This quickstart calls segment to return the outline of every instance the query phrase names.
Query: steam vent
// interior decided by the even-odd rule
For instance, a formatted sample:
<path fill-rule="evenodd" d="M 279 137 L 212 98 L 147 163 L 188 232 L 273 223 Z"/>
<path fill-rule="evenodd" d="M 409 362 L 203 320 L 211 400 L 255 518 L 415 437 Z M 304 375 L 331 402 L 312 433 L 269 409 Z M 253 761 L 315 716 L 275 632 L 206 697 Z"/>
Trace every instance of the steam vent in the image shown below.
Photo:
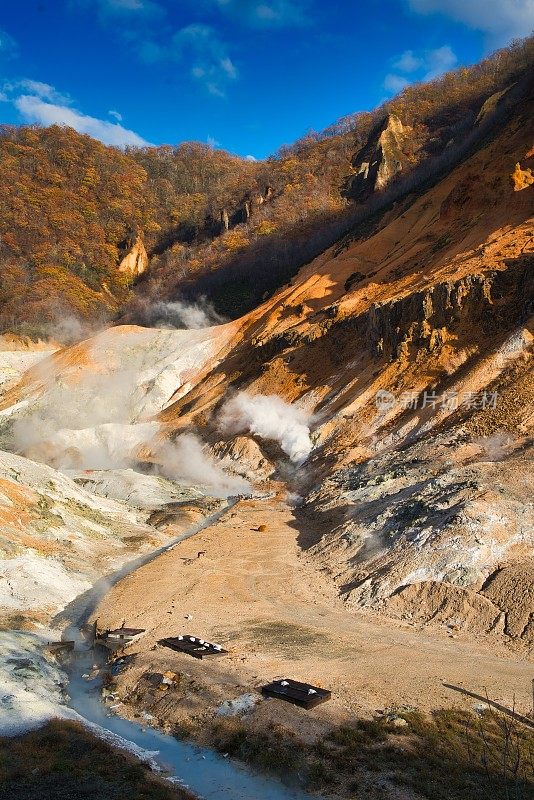
<path fill-rule="evenodd" d="M 169 0 L 101 0 L 97 2 L 5 3 L 0 28 L 1 63 L 0 198 L 0 799 L 20 800 L 534 800 L 534 372 L 534 12 L 532 0 L 465 2 L 391 0 L 385 10 L 372 3 L 277 0 L 180 3 Z"/>

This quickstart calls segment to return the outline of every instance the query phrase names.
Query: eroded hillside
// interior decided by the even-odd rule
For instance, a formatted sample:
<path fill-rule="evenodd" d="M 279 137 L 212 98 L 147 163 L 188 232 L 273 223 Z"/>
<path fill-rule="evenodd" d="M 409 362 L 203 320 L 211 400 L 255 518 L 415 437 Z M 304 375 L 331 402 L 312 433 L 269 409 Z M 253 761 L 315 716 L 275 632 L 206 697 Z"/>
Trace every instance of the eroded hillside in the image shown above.
<path fill-rule="evenodd" d="M 527 39 L 500 51 L 479 64 L 452 72 L 428 83 L 414 85 L 371 112 L 354 113 L 321 133 L 308 135 L 264 161 L 252 162 L 199 143 L 132 149 L 122 152 L 69 129 L 3 126 L 0 137 L 0 179 L 5 190 L 0 203 L 0 328 L 68 342 L 82 338 L 101 326 L 116 321 L 153 325 L 161 321 L 187 327 L 187 321 L 174 309 L 160 304 L 207 295 L 225 317 L 235 318 L 258 305 L 266 294 L 272 294 L 301 268 L 361 221 L 406 195 L 406 180 L 415 170 L 447 168 L 471 140 L 472 132 L 502 107 L 508 93 L 532 65 L 532 40 Z"/>
<path fill-rule="evenodd" d="M 532 489 L 530 464 L 532 425 L 532 264 L 534 244 L 532 187 L 518 188 L 512 178 L 517 163 L 524 172 L 532 169 L 532 96 L 517 101 L 512 114 L 474 153 L 429 190 L 410 196 L 382 218 L 371 234 L 352 234 L 300 271 L 290 285 L 240 321 L 240 329 L 225 360 L 189 392 L 159 415 L 170 433 L 194 422 L 213 440 L 219 436 L 212 422 L 227 391 L 273 394 L 299 404 L 315 414 L 315 446 L 309 462 L 292 476 L 293 487 L 305 496 L 301 510 L 302 542 L 330 574 L 349 603 L 358 607 L 370 606 L 407 618 L 501 634 L 528 645 L 532 643 Z M 322 527 L 312 536 L 306 535 L 307 524 L 319 518 Z"/>
<path fill-rule="evenodd" d="M 144 302 L 128 306 L 133 317 L 144 308 L 158 315 L 157 303 L 171 300 L 192 317 L 192 330 L 124 324 L 105 329 L 69 347 L 8 337 L 0 343 L 0 623 L 8 626 L 77 625 L 79 607 L 103 630 L 125 623 L 146 630 L 117 679 L 110 702 L 126 716 L 145 714 L 158 726 L 184 729 L 205 742 L 218 741 L 214 715 L 244 696 L 254 697 L 243 723 L 246 735 L 280 725 L 284 736 L 314 740 L 336 725 L 406 702 L 426 711 L 451 704 L 450 691 L 464 692 L 464 706 L 485 687 L 499 703 L 526 713 L 530 699 L 529 657 L 534 643 L 534 528 L 532 471 L 533 215 L 533 105 L 531 73 L 525 72 L 510 86 L 485 86 L 488 96 L 469 95 L 475 107 L 448 148 L 462 98 L 440 120 L 438 143 L 397 103 L 384 118 L 370 120 L 351 153 L 353 170 L 337 188 L 332 228 L 303 224 L 272 272 L 276 279 L 261 303 L 226 323 L 209 303 L 185 304 L 174 258 L 205 257 L 206 275 L 218 265 L 218 287 L 232 295 L 233 281 L 258 253 L 271 259 L 273 236 L 284 242 L 286 228 L 260 234 L 260 226 L 286 214 L 291 232 L 294 194 L 259 171 L 255 178 L 271 187 L 247 220 L 221 216 L 222 231 L 186 244 L 168 241 L 157 256 L 138 231 L 131 234 L 128 268 L 142 274 L 135 290 Z M 283 672 L 336 689 L 326 712 L 303 722 L 291 709 L 279 716 L 255 694 L 258 685 Z M 160 647 L 162 637 L 190 634 L 194 631 L 229 648 L 224 662 L 183 672 L 182 655 Z M 135 569 L 115 572 L 102 597 L 87 603 L 89 585 L 140 552 Z M 298 237 L 310 234 L 310 250 L 291 250 Z M 162 673 L 181 677 L 155 687 L 153 676 Z M 353 192 L 349 213 L 340 212 L 341 195 Z M 328 153 L 323 138 L 306 152 Z M 229 242 L 239 243 L 229 261 L 222 257 Z M 262 251 L 250 244 L 264 236 L 271 244 Z M 299 269 L 304 253 L 321 252 Z M 247 278 L 265 292 L 253 269 Z M 195 523 L 180 543 L 173 537 Z M 433 86 L 418 98 L 430 103 Z"/>
<path fill-rule="evenodd" d="M 424 181 L 370 224 L 365 222 L 301 270 L 292 282 L 250 313 L 233 322 L 197 331 L 162 331 L 119 326 L 43 360 L 5 391 L 2 404 L 4 442 L 27 456 L 63 469 L 123 469 L 144 462 L 147 470 L 204 483 L 226 495 L 255 487 L 287 490 L 300 496 L 295 514 L 300 544 L 352 609 L 370 608 L 407 621 L 490 635 L 517 646 L 532 644 L 533 520 L 531 498 L 532 373 L 532 186 L 527 179 L 533 164 L 531 83 L 525 79 L 508 97 L 506 109 L 475 140 L 478 145 L 440 178 Z M 284 402 L 294 404 L 290 423 Z M 250 397 L 278 398 L 251 404 Z"/>

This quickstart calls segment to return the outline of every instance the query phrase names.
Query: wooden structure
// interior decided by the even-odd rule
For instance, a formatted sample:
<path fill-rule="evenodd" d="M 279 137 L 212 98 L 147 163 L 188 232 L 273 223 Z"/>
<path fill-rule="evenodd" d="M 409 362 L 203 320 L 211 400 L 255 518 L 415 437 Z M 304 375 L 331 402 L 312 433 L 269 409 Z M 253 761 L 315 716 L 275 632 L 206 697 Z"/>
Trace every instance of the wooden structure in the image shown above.
<path fill-rule="evenodd" d="M 158 644 L 179 652 L 183 652 L 198 659 L 203 659 L 207 657 L 216 657 L 225 655 L 229 652 L 219 645 L 207 642 L 197 637 L 184 634 L 176 637 L 169 637 L 158 641 Z"/>
<path fill-rule="evenodd" d="M 121 628 L 110 630 L 106 630 L 102 632 L 98 632 L 96 637 L 95 642 L 113 650 L 121 648 L 140 638 L 146 632 L 145 629 L 128 628 L 123 626 Z"/>
<path fill-rule="evenodd" d="M 44 647 L 47 651 L 53 654 L 57 654 L 61 653 L 70 652 L 74 650 L 75 646 L 75 641 L 71 640 L 63 641 L 50 642 Z"/>
<path fill-rule="evenodd" d="M 272 682 L 262 687 L 262 694 L 267 697 L 281 699 L 309 710 L 320 704 L 325 702 L 331 698 L 331 691 L 320 688 L 307 683 L 302 683 L 287 678 Z"/>

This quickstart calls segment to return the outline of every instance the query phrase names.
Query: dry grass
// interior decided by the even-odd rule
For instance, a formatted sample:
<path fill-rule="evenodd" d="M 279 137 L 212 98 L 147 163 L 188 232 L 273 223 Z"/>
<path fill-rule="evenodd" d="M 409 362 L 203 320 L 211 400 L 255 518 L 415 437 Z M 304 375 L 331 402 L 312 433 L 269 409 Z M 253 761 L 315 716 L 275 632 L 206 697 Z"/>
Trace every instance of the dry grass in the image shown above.
<path fill-rule="evenodd" d="M 172 787 L 151 773 L 148 767 L 132 757 L 91 736 L 83 727 L 73 723 L 61 721 L 53 721 L 45 727 L 18 737 L 0 739 L 0 797 L 5 800 L 193 800 L 193 796 L 181 789 Z"/>
<path fill-rule="evenodd" d="M 311 747 L 296 739 L 294 734 L 280 726 L 259 734 L 247 730 L 244 723 L 237 720 L 220 720 L 214 728 L 214 742 L 218 749 L 252 764 L 259 769 L 301 782 L 309 789 L 357 800 L 369 797 L 390 797 L 396 786 L 429 800 L 534 800 L 534 733 L 492 710 L 479 715 L 459 710 L 442 709 L 428 718 L 417 712 L 400 713 L 396 716 L 408 722 L 403 728 L 386 717 L 369 720 L 358 720 L 351 726 L 334 729 Z"/>
<path fill-rule="evenodd" d="M 295 659 L 299 658 L 299 653 L 304 653 L 316 650 L 320 645 L 330 647 L 330 639 L 327 635 L 315 630 L 289 622 L 281 621 L 276 622 L 268 621 L 258 621 L 244 626 L 240 634 L 250 636 L 251 640 L 284 655 L 288 655 Z"/>

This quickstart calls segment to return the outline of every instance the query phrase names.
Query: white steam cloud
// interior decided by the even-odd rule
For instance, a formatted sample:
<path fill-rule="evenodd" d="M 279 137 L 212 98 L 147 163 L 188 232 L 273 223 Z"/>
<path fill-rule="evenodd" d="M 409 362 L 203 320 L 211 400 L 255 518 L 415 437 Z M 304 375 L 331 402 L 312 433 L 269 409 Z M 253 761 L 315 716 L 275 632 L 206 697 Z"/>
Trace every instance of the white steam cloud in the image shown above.
<path fill-rule="evenodd" d="M 135 319 L 141 324 L 150 327 L 169 329 L 201 329 L 223 324 L 228 321 L 218 313 L 209 300 L 204 296 L 200 296 L 193 302 L 188 302 L 182 299 L 167 302 L 161 301 L 154 303 L 145 298 L 137 298 L 135 306 Z"/>
<path fill-rule="evenodd" d="M 287 454 L 293 463 L 300 464 L 305 461 L 312 449 L 310 434 L 310 415 L 303 409 L 288 403 L 276 395 L 258 395 L 252 396 L 243 392 L 234 396 L 224 404 L 219 415 L 219 428 L 226 435 L 248 432 L 265 439 L 278 442 L 283 452 Z"/>
<path fill-rule="evenodd" d="M 188 303 L 179 300 L 172 302 L 157 302 L 150 311 L 150 316 L 156 327 L 170 327 L 192 329 L 199 329 L 221 324 L 227 321 L 219 315 L 213 306 L 205 297 L 201 297 L 197 303 Z"/>
<path fill-rule="evenodd" d="M 191 483 L 195 485 L 200 484 L 209 487 L 212 493 L 225 496 L 250 493 L 251 488 L 248 482 L 240 478 L 227 475 L 213 457 L 208 454 L 202 442 L 195 434 L 185 433 L 178 436 L 174 442 L 166 442 L 157 449 L 157 456 L 162 465 L 162 472 L 165 477 Z"/>
<path fill-rule="evenodd" d="M 489 461 L 500 461 L 505 459 L 512 452 L 514 443 L 513 439 L 509 433 L 505 431 L 498 431 L 491 435 L 473 439 L 473 443 L 480 448 L 481 453 L 480 458 Z"/>
<path fill-rule="evenodd" d="M 83 356 L 93 360 L 93 372 L 83 370 L 73 379 L 72 374 L 62 375 L 54 360 L 49 359 L 33 367 L 33 377 L 45 391 L 30 409 L 22 409 L 13 417 L 12 447 L 32 459 L 48 464 L 59 470 L 107 470 L 134 467 L 140 461 L 151 461 L 155 472 L 177 481 L 205 486 L 213 494 L 225 496 L 250 492 L 250 486 L 246 481 L 227 475 L 199 438 L 191 434 L 182 434 L 173 442 L 168 441 L 159 423 L 151 417 L 159 407 L 148 399 L 151 382 L 140 381 L 141 370 L 150 358 L 150 354 L 142 349 L 143 336 L 136 331 L 121 337 L 121 363 L 115 363 L 116 354 L 109 349 L 112 342 L 103 334 Z M 127 366 L 133 352 L 135 359 Z"/>
<path fill-rule="evenodd" d="M 158 422 L 126 423 L 107 423 L 88 428 L 74 429 L 63 428 L 56 430 L 49 429 L 47 434 L 41 429 L 32 425 L 30 421 L 16 424 L 16 441 L 25 454 L 31 458 L 48 464 L 59 470 L 110 470 L 134 467 L 137 462 L 150 456 L 155 473 L 187 485 L 200 485 L 208 489 L 212 495 L 225 496 L 250 493 L 250 484 L 243 479 L 227 475 L 197 435 L 189 433 L 180 434 L 173 443 L 162 439 L 160 426 Z"/>
<path fill-rule="evenodd" d="M 54 319 L 43 324 L 41 328 L 44 335 L 48 340 L 56 341 L 64 346 L 69 346 L 75 344 L 91 337 L 103 329 L 104 325 L 104 321 L 87 321 L 73 314 L 65 313 L 58 309 Z"/>
<path fill-rule="evenodd" d="M 159 431 L 158 423 L 147 423 L 129 424 L 107 423 L 88 428 L 74 429 L 64 428 L 51 432 L 44 438 L 39 440 L 37 429 L 24 427 L 20 423 L 17 427 L 19 441 L 32 434 L 33 442 L 23 449 L 31 458 L 48 463 L 57 469 L 64 470 L 74 469 L 97 470 L 122 469 L 131 466 L 137 459 L 137 455 L 142 448 L 149 446 Z"/>

